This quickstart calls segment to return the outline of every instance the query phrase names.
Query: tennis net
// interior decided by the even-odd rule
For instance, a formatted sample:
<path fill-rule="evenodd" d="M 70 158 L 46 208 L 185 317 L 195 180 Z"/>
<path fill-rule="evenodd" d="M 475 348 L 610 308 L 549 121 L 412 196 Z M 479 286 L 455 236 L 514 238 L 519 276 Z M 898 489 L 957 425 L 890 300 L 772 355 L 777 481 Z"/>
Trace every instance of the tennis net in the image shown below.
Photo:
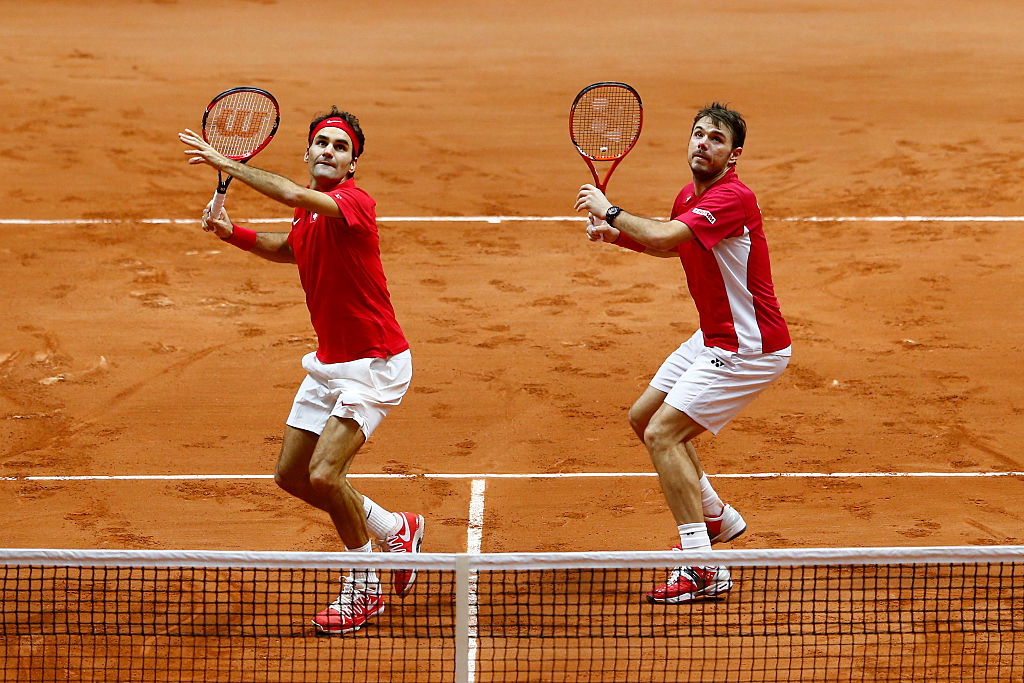
<path fill-rule="evenodd" d="M 1024 546 L 995 547 L 732 550 L 687 554 L 688 564 L 729 566 L 734 584 L 721 598 L 673 605 L 650 604 L 643 598 L 683 556 L 677 552 L 639 553 L 434 554 L 411 555 L 177 551 L 0 550 L 3 615 L 0 624 L 0 680 L 249 681 L 836 681 L 958 680 L 999 681 L 1024 680 Z M 387 593 L 393 571 L 417 569 L 416 587 L 404 600 L 387 594 L 387 609 L 359 631 L 344 636 L 318 637 L 309 620 L 337 596 L 341 574 L 374 567 Z"/>

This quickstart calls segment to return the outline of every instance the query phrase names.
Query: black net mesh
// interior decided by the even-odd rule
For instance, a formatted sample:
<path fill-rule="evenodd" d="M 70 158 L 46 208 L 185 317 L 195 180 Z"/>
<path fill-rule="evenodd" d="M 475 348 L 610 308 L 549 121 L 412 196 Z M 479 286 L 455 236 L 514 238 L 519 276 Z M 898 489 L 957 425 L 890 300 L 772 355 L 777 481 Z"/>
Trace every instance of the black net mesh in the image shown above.
<path fill-rule="evenodd" d="M 140 567 L 101 565 L 0 565 L 3 612 L 0 636 L 3 681 L 123 680 L 128 681 L 456 681 L 456 642 L 462 635 L 470 681 L 999 681 L 1024 680 L 1024 565 L 1013 562 L 740 566 L 731 568 L 733 588 L 718 598 L 674 604 L 649 604 L 644 595 L 667 578 L 667 568 L 485 569 L 471 571 L 464 585 L 456 584 L 454 569 L 420 569 L 413 592 L 403 600 L 390 593 L 391 575 L 384 556 L 379 574 L 387 608 L 348 635 L 320 636 L 310 621 L 338 595 L 342 570 L 310 567 Z M 468 605 L 466 622 L 456 624 L 456 600 Z"/>

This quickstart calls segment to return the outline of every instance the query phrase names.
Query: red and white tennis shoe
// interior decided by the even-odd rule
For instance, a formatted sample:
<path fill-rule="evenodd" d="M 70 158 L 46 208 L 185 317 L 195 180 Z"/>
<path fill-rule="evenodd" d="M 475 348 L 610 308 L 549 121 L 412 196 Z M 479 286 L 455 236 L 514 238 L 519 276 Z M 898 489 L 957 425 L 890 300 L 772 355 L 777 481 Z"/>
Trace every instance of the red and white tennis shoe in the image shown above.
<path fill-rule="evenodd" d="M 679 566 L 672 569 L 667 583 L 646 594 L 646 600 L 652 604 L 675 604 L 707 598 L 719 597 L 730 590 L 733 584 L 729 570 L 722 566 Z M 672 550 L 681 550 L 681 545 L 675 545 Z"/>
<path fill-rule="evenodd" d="M 341 594 L 337 599 L 313 618 L 312 622 L 319 634 L 342 635 L 354 632 L 363 627 L 370 619 L 383 613 L 385 609 L 385 602 L 381 593 L 368 590 L 365 586 L 360 587 L 350 580 L 345 580 Z"/>
<path fill-rule="evenodd" d="M 422 516 L 414 513 L 401 512 L 396 514 L 400 519 L 400 526 L 398 530 L 384 539 L 382 545 L 383 551 L 395 553 L 419 553 L 421 548 L 424 526 L 424 520 Z M 394 592 L 400 597 L 404 598 L 410 591 L 415 580 L 417 572 L 414 568 L 409 570 L 394 570 L 392 579 Z"/>
<path fill-rule="evenodd" d="M 711 518 L 705 517 L 704 521 L 707 528 L 708 535 L 712 544 L 727 542 L 736 538 L 746 530 L 747 526 L 741 515 L 730 504 L 725 504 L 723 511 L 718 517 Z"/>

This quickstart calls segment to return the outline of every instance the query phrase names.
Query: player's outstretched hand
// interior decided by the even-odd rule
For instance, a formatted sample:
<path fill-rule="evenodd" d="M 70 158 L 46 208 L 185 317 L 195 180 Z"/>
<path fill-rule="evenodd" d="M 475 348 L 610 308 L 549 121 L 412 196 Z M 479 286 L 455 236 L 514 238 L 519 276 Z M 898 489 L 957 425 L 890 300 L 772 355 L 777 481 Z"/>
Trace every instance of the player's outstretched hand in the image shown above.
<path fill-rule="evenodd" d="M 198 134 L 188 128 L 178 134 L 179 140 L 189 148 L 183 151 L 189 157 L 188 164 L 200 164 L 205 163 L 219 169 L 223 169 L 230 160 L 217 151 Z"/>

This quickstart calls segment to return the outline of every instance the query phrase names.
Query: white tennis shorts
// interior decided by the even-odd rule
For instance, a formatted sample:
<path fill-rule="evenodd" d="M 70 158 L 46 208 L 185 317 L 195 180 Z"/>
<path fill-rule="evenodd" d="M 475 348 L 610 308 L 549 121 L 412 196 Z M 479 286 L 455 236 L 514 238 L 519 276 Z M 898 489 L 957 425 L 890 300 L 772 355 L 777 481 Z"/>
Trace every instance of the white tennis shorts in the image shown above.
<path fill-rule="evenodd" d="M 286 423 L 292 427 L 321 434 L 331 416 L 354 419 L 367 440 L 392 407 L 400 404 L 410 384 L 412 376 L 411 352 L 407 350 L 389 358 L 365 358 L 343 363 L 327 364 L 320 362 L 315 353 L 310 353 L 303 357 L 302 366 L 308 373 L 298 390 Z"/>
<path fill-rule="evenodd" d="M 651 387 L 666 393 L 664 402 L 685 413 L 703 427 L 716 434 L 760 393 L 782 374 L 790 361 L 791 347 L 769 354 L 744 355 L 705 345 L 702 330 L 698 330 L 666 359 L 650 383 Z"/>

